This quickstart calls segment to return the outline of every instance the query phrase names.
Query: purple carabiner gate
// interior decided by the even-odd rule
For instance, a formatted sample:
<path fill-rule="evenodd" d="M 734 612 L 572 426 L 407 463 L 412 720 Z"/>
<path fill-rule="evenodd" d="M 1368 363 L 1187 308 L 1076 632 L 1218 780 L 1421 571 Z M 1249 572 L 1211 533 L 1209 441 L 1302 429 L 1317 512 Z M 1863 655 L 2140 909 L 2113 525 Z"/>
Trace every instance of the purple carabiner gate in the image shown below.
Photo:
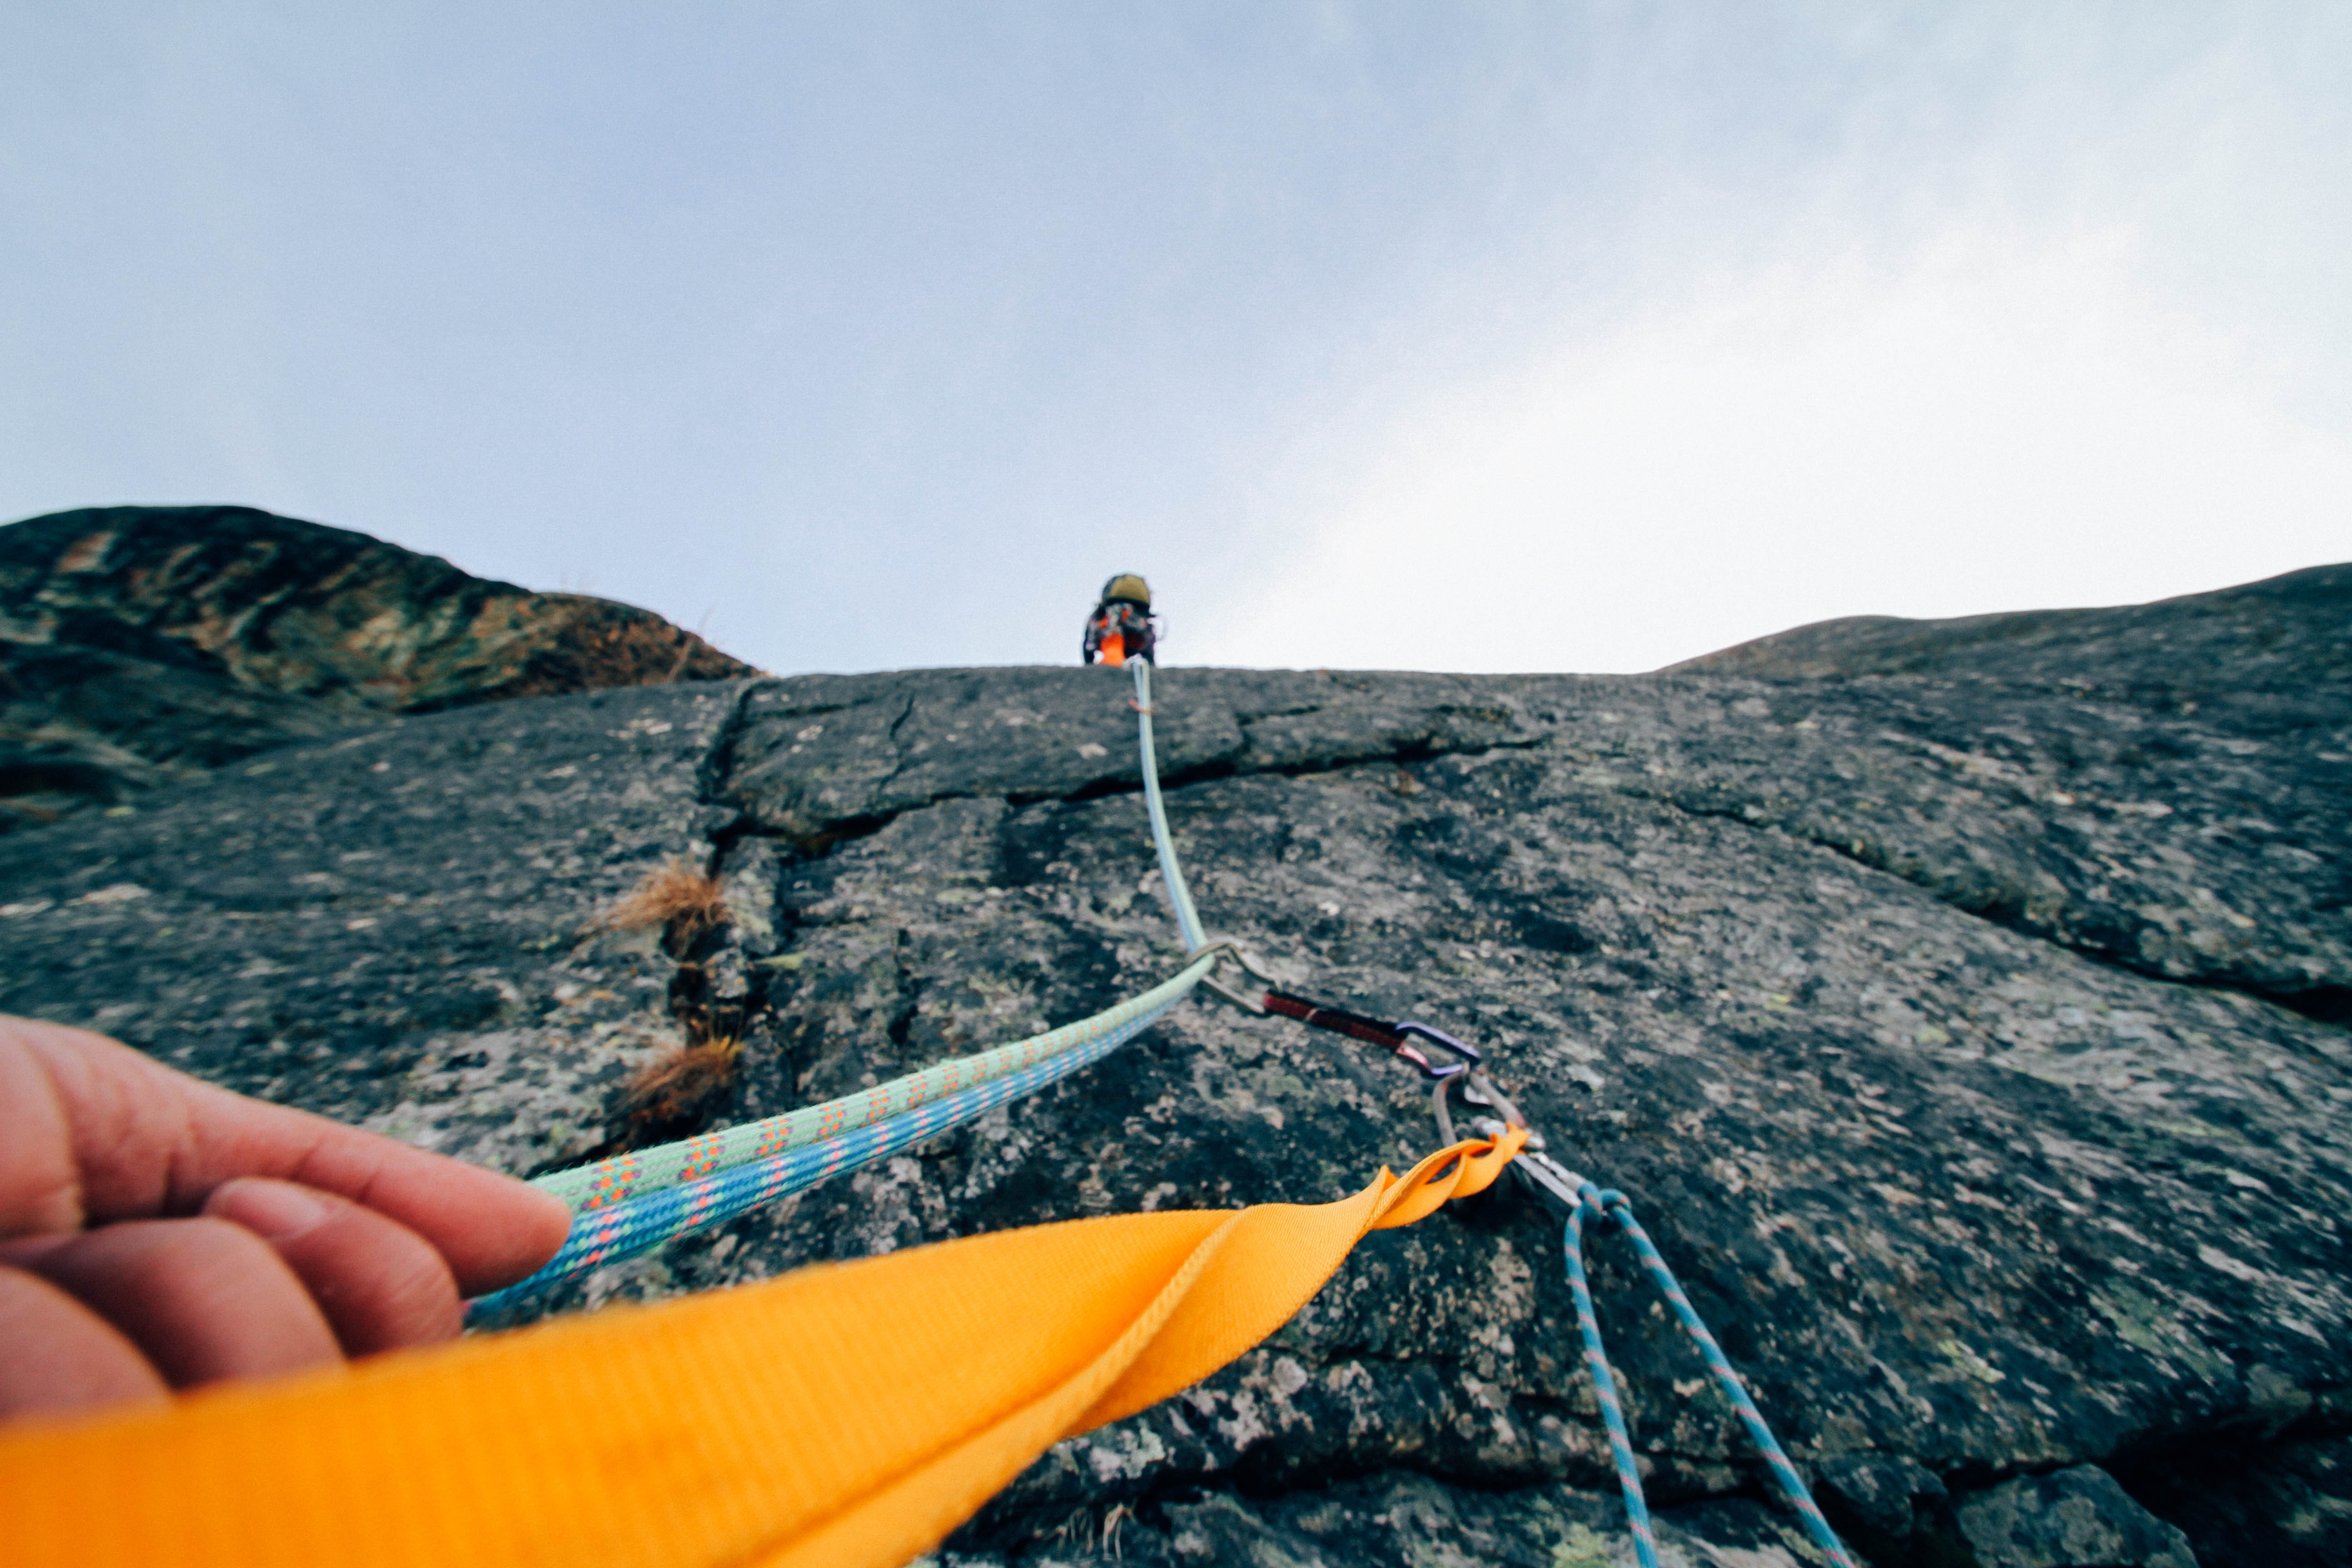
<path fill-rule="evenodd" d="M 1454 1053 L 1460 1060 L 1443 1066 L 1433 1064 L 1422 1051 L 1408 1044 L 1400 1044 L 1394 1047 L 1395 1054 L 1415 1064 L 1427 1078 L 1433 1080 L 1443 1080 L 1465 1073 L 1481 1063 L 1482 1058 L 1475 1048 L 1436 1028 L 1416 1022 L 1405 1020 L 1393 1023 L 1388 1026 L 1402 1038 L 1418 1037 Z"/>

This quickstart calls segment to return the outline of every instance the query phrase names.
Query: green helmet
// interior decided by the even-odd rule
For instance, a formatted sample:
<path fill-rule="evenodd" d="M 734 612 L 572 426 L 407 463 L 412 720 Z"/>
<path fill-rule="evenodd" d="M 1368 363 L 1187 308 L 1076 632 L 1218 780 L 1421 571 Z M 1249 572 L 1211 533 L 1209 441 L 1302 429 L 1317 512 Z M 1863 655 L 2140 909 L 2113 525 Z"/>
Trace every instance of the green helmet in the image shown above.
<path fill-rule="evenodd" d="M 1134 604 L 1148 611 L 1150 606 L 1150 593 L 1147 583 L 1141 575 L 1130 573 L 1116 575 L 1106 583 L 1101 596 L 1101 603 L 1125 602 Z"/>

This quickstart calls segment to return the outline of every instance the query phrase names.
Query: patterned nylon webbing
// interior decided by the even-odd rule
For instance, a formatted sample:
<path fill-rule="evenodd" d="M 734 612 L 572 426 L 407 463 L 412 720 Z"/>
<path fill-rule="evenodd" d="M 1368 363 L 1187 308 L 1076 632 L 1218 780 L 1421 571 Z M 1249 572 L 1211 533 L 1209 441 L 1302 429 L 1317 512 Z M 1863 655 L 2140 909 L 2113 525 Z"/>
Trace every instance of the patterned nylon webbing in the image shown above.
<path fill-rule="evenodd" d="M 1012 1074 L 1100 1039 L 1149 1014 L 1155 1016 L 1191 991 L 1213 963 L 1195 963 L 1162 984 L 1093 1016 L 977 1055 L 954 1058 L 849 1096 L 764 1120 L 609 1158 L 597 1163 L 538 1177 L 533 1184 L 562 1199 L 577 1214 L 593 1213 L 632 1198 L 774 1156 L 886 1121 L 950 1094 Z"/>

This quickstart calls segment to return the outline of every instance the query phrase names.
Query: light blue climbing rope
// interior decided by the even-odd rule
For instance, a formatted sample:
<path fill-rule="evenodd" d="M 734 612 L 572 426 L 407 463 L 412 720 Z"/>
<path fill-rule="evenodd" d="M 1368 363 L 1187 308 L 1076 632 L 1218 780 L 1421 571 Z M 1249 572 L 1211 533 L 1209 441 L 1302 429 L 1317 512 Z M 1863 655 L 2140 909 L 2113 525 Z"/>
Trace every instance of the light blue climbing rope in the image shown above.
<path fill-rule="evenodd" d="M 1026 1068 L 1093 1041 L 1145 1011 L 1156 1014 L 1192 988 L 1190 971 L 1095 1016 L 986 1052 L 945 1060 L 869 1089 L 765 1119 L 697 1135 L 535 1178 L 532 1184 L 560 1198 L 576 1212 L 596 1211 L 658 1190 L 781 1153 L 897 1116 L 940 1097 Z"/>
<path fill-rule="evenodd" d="M 1595 1385 L 1640 1568 L 1658 1568 L 1654 1538 L 1626 1422 L 1605 1352 L 1581 1257 L 1581 1226 L 1585 1209 L 1580 1205 L 1566 1220 L 1566 1258 L 1577 1320 L 1584 1345 L 1586 1363 Z"/>
<path fill-rule="evenodd" d="M 1594 1377 L 1642 1568 L 1656 1568 L 1655 1545 L 1625 1422 L 1615 1394 L 1582 1263 L 1582 1224 L 1588 1215 L 1599 1226 L 1613 1224 L 1633 1241 L 1646 1268 L 1701 1352 L 1811 1539 L 1836 1568 L 1854 1568 L 1853 1562 L 1774 1436 L 1744 1384 L 1648 1236 L 1635 1219 L 1625 1194 L 1600 1189 L 1587 1180 L 1579 1184 L 1580 1204 L 1566 1221 L 1564 1238 L 1570 1278 L 1588 1362 Z"/>
<path fill-rule="evenodd" d="M 1148 813 L 1160 867 L 1188 954 L 1199 952 L 1207 941 L 1179 864 L 1166 819 L 1158 775 L 1152 721 L 1153 707 L 1150 684 L 1151 664 L 1147 658 L 1130 660 L 1136 689 L 1141 768 Z"/>
<path fill-rule="evenodd" d="M 814 1185 L 828 1177 L 924 1142 L 1099 1060 L 1177 1005 L 1222 955 L 1209 953 L 1160 990 L 1167 994 L 1153 1005 L 1058 1055 L 856 1131 L 576 1215 L 562 1247 L 545 1267 L 520 1283 L 475 1300 L 470 1310 L 487 1315 L 524 1301 L 597 1267 L 626 1258 Z"/>

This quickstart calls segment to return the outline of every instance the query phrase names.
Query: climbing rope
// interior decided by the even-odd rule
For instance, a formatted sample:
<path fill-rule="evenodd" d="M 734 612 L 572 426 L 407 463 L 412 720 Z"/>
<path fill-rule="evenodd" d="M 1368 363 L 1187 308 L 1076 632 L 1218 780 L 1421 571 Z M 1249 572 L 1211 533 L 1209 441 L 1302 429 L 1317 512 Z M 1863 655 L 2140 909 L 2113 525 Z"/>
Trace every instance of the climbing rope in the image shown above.
<path fill-rule="evenodd" d="M 1166 819 L 1158 774 L 1152 721 L 1154 710 L 1150 688 L 1151 662 L 1148 658 L 1129 660 L 1137 694 L 1134 704 L 1139 716 L 1139 756 L 1148 814 L 1160 868 L 1188 954 L 1198 952 L 1207 942 L 1180 866 Z"/>
<path fill-rule="evenodd" d="M 1192 966 L 1160 985 L 1097 1015 L 990 1051 L 943 1061 L 860 1092 L 753 1122 L 709 1132 L 536 1178 L 533 1184 L 583 1213 L 604 1209 L 638 1195 L 829 1139 L 901 1114 L 945 1095 L 1019 1071 L 1127 1028 L 1147 1015 L 1157 1018 L 1197 984 Z"/>
<path fill-rule="evenodd" d="M 1582 1258 L 1583 1227 L 1588 1219 L 1598 1227 L 1614 1224 L 1633 1244 L 1652 1279 L 1694 1342 L 1772 1472 L 1776 1483 L 1814 1542 L 1837 1568 L 1855 1568 L 1851 1557 L 1826 1521 L 1736 1372 L 1644 1229 L 1637 1222 L 1625 1194 L 1584 1181 L 1578 1184 L 1579 1201 L 1567 1216 L 1563 1232 L 1567 1268 L 1588 1366 L 1595 1384 L 1641 1568 L 1657 1568 L 1655 1543 L 1629 1435 L 1601 1335 Z"/>
<path fill-rule="evenodd" d="M 1641 1568 L 1656 1568 L 1655 1542 L 1625 1419 L 1601 1333 L 1583 1260 L 1584 1225 L 1615 1226 L 1632 1239 L 1652 1278 L 1696 1345 L 1770 1468 L 1780 1489 L 1834 1568 L 1853 1568 L 1853 1561 L 1822 1514 L 1748 1391 L 1621 1192 L 1602 1189 L 1559 1163 L 1547 1152 L 1543 1138 L 1480 1069 L 1474 1068 L 1465 1075 L 1440 1077 L 1434 1086 L 1434 1113 L 1442 1135 L 1450 1143 L 1456 1135 L 1448 1099 L 1458 1084 L 1467 1100 L 1499 1110 L 1508 1121 L 1484 1116 L 1474 1122 L 1474 1130 L 1490 1137 L 1509 1129 L 1520 1130 L 1527 1141 L 1511 1168 L 1538 1197 L 1565 1215 L 1564 1244 L 1567 1269 L 1588 1369 L 1593 1381 Z"/>
<path fill-rule="evenodd" d="M 1169 981 L 1094 1016 L 983 1053 L 942 1062 L 858 1093 L 743 1125 L 688 1137 L 535 1179 L 575 1211 L 574 1225 L 558 1255 L 531 1278 L 469 1304 L 469 1315 L 486 1316 L 529 1300 L 595 1268 L 641 1253 L 938 1135 L 1098 1060 L 1172 1009 L 1230 953 L 1230 943 L 1211 943 L 1203 933 L 1170 835 L 1158 777 L 1149 659 L 1130 660 L 1136 689 L 1140 769 L 1155 851 L 1191 963 Z"/>
<path fill-rule="evenodd" d="M 1566 1220 L 1566 1257 L 1576 1317 L 1585 1349 L 1587 1367 L 1594 1384 L 1640 1568 L 1658 1568 L 1654 1537 L 1625 1418 L 1600 1333 L 1596 1313 L 1581 1258 L 1581 1205 Z"/>
<path fill-rule="evenodd" d="M 1054 1054 L 887 1119 L 871 1121 L 842 1135 L 791 1146 L 783 1141 L 810 1123 L 786 1128 L 787 1117 L 732 1131 L 743 1132 L 764 1127 L 779 1152 L 761 1158 L 758 1142 L 730 1167 L 644 1192 L 626 1201 L 579 1213 L 558 1255 L 529 1279 L 471 1302 L 469 1312 L 487 1316 L 609 1262 L 625 1258 L 807 1188 L 961 1125 L 998 1105 L 1034 1091 L 1100 1059 L 1175 1007 L 1222 955 L 1213 951 L 1151 992 L 1054 1034 L 1076 1040 Z M 811 1110 L 820 1114 L 884 1094 L 878 1089 Z M 675 1144 L 656 1151 L 667 1172 L 677 1161 Z M 1034 1044 L 1027 1041 L 988 1055 L 997 1057 Z"/>

